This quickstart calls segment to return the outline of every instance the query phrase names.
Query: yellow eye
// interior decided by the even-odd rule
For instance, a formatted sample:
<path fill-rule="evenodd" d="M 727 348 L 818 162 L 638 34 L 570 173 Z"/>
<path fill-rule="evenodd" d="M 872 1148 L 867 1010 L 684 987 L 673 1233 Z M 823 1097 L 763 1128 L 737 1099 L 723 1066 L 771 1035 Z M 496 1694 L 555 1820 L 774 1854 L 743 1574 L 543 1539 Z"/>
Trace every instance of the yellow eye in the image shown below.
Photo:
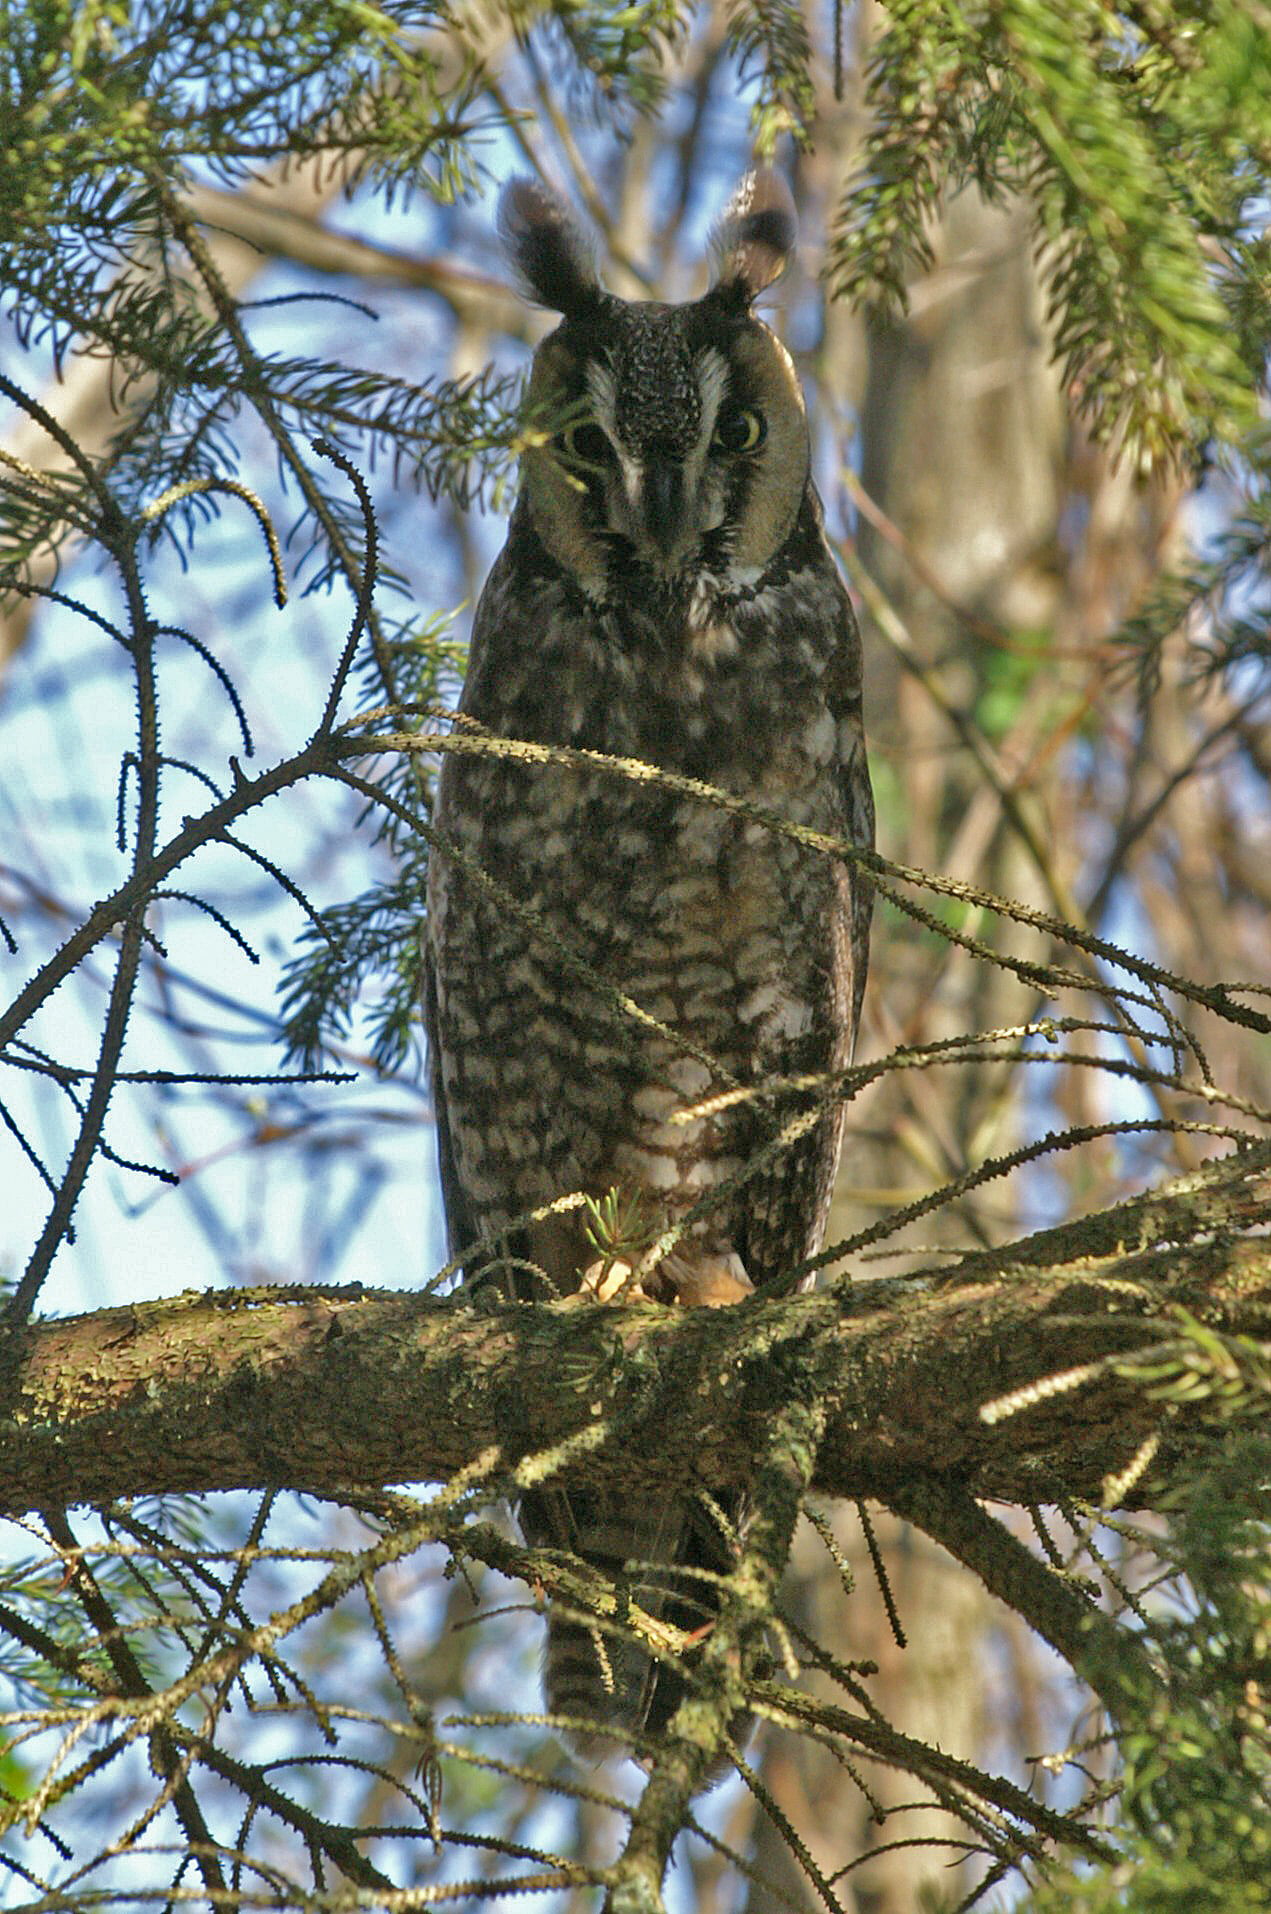
<path fill-rule="evenodd" d="M 724 405 L 717 418 L 712 443 L 713 449 L 729 454 L 736 454 L 753 450 L 762 444 L 766 436 L 766 421 L 761 413 L 736 405 Z"/>
<path fill-rule="evenodd" d="M 591 467 L 599 467 L 606 463 L 610 454 L 609 442 L 603 430 L 592 420 L 581 420 L 570 426 L 559 436 L 558 445 L 563 455 L 572 462 Z"/>

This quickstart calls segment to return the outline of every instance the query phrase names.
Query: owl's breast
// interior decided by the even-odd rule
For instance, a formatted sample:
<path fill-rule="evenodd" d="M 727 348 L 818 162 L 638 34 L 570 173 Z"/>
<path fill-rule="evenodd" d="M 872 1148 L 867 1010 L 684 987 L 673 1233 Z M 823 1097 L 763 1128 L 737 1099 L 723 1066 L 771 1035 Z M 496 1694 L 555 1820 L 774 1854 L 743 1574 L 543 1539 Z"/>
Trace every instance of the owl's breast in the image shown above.
<path fill-rule="evenodd" d="M 604 754 L 610 766 L 466 754 L 445 759 L 437 823 L 462 859 L 434 859 L 430 933 L 451 1135 L 470 1207 L 487 1226 L 572 1190 L 637 1186 L 676 1214 L 737 1174 L 772 1128 L 774 1105 L 752 1094 L 764 1078 L 824 1074 L 849 1059 L 855 985 L 849 872 L 799 835 L 803 828 L 839 838 L 851 832 L 843 770 L 857 741 L 841 678 L 853 636 L 840 585 L 826 570 L 756 592 L 646 643 L 641 606 L 599 615 L 544 578 L 532 612 L 497 574 L 479 615 L 481 642 L 464 698 L 465 711 L 496 735 Z M 820 1190 L 833 1156 L 838 1119 L 827 1118 L 796 1173 Z M 740 1091 L 725 1107 L 696 1114 L 699 1099 Z M 819 1199 L 805 1193 L 804 1212 L 815 1220 Z M 761 1228 L 750 1192 L 751 1238 Z"/>
<path fill-rule="evenodd" d="M 643 1072 L 675 1089 L 663 1040 L 649 1035 L 620 997 L 720 1059 L 723 1077 L 753 1077 L 776 1049 L 799 1048 L 799 1067 L 813 1066 L 799 1040 L 834 1025 L 834 946 L 845 905 L 840 867 L 781 829 L 783 823 L 839 836 L 847 825 L 833 765 L 838 730 L 830 713 L 811 696 L 770 699 L 753 712 L 739 694 L 731 698 L 732 722 L 693 722 L 662 695 L 620 705 L 581 685 L 558 690 L 547 741 L 598 749 L 711 785 L 734 802 L 610 770 L 482 757 L 448 761 L 438 824 L 490 878 L 488 890 L 450 875 L 435 884 L 433 935 L 466 1008 L 482 1001 L 496 1017 L 504 1056 L 521 1044 L 546 1045 L 566 1066 L 599 1072 L 598 1097 L 605 1101 L 603 1072 Z M 508 734 L 527 734 L 525 709 L 503 720 Z"/>

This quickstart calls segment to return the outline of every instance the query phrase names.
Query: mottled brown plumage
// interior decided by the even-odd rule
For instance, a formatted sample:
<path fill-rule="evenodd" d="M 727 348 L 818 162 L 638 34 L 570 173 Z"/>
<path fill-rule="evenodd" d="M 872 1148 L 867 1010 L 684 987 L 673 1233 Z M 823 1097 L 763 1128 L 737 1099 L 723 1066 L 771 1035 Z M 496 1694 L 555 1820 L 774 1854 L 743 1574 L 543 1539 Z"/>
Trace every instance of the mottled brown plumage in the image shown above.
<path fill-rule="evenodd" d="M 443 1183 L 452 1252 L 500 1235 L 516 1295 L 568 1294 L 604 1278 L 578 1210 L 523 1228 L 514 1219 L 569 1192 L 620 1193 L 656 1228 L 693 1216 L 670 1256 L 641 1276 L 642 1293 L 670 1302 L 729 1301 L 777 1280 L 820 1246 L 839 1146 L 840 1114 L 828 1107 L 806 1134 L 747 1179 L 744 1167 L 803 1103 L 759 1098 L 676 1123 L 675 1116 L 721 1089 L 842 1068 L 851 1054 L 866 966 L 869 886 L 848 866 L 696 797 L 587 768 L 449 756 L 443 764 L 436 826 L 537 918 L 534 930 L 442 855 L 434 858 L 429 889 L 427 1009 Z M 537 185 L 517 181 L 504 196 L 503 234 L 531 292 L 565 317 L 536 353 L 529 402 L 564 426 L 524 455 L 520 501 L 477 610 L 462 712 L 496 735 L 600 751 L 708 782 L 821 832 L 872 843 L 872 806 L 861 731 L 859 638 L 812 487 L 804 403 L 788 354 L 750 309 L 794 245 L 793 208 L 772 175 L 749 176 L 720 226 L 715 286 L 683 307 L 626 303 L 602 290 L 570 215 Z M 618 1574 L 628 1562 L 728 1569 L 730 1543 L 692 1491 L 648 1512 L 624 1499 L 573 1489 L 527 1496 L 520 1517 L 532 1543 L 572 1548 Z M 549 1622 L 548 1699 L 554 1711 L 630 1730 L 662 1726 L 681 1692 L 635 1651 L 556 1616 Z M 636 1567 L 627 1578 L 635 1600 L 691 1629 L 714 1612 L 708 1585 Z M 620 992 L 666 1027 L 660 1034 L 619 1009 Z"/>

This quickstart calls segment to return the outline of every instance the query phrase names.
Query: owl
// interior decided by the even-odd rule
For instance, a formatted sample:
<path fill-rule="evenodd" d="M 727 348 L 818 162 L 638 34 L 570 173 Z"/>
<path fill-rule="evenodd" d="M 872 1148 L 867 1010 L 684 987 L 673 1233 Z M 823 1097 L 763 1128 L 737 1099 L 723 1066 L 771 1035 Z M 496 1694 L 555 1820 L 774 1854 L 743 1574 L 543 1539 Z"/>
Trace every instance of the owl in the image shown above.
<path fill-rule="evenodd" d="M 644 1298 L 687 1307 L 756 1298 L 821 1245 L 843 1114 L 830 1097 L 789 1147 L 766 1148 L 807 1101 L 760 1091 L 770 1078 L 827 1077 L 849 1063 L 865 981 L 870 894 L 861 870 L 681 787 L 581 764 L 456 754 L 443 757 L 428 896 L 424 1003 L 450 1246 L 523 1300 Z M 626 302 L 601 286 L 588 245 L 566 207 L 536 182 L 513 181 L 499 207 L 503 239 L 530 298 L 563 317 L 534 354 L 517 507 L 476 611 L 460 724 L 500 737 L 605 754 L 706 784 L 812 830 L 872 846 L 873 808 L 862 735 L 860 639 L 824 532 L 802 391 L 788 352 L 751 307 L 785 267 L 797 237 L 793 201 L 773 173 L 744 179 L 715 231 L 713 284 L 689 304 Z M 519 1516 L 529 1544 L 572 1551 L 612 1576 L 637 1604 L 692 1633 L 709 1624 L 744 1521 L 744 1495 L 713 1501 L 691 1486 L 656 1505 L 584 1486 L 525 1495 Z M 547 1704 L 585 1743 L 657 1734 L 683 1695 L 680 1678 L 585 1617 L 548 1613 Z M 620 1255 L 594 1225 L 617 1215 L 637 1246 Z M 592 1201 L 527 1223 L 526 1215 L 572 1194 Z"/>

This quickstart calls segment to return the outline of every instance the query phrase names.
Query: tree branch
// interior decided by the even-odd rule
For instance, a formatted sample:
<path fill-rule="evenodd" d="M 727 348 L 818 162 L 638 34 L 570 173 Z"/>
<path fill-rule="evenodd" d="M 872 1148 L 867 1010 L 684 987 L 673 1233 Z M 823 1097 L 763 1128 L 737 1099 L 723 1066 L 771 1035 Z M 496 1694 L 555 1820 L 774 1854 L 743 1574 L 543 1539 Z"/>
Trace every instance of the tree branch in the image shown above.
<path fill-rule="evenodd" d="M 767 1451 L 773 1414 L 796 1395 L 823 1405 L 826 1426 L 812 1482 L 820 1492 L 900 1503 L 918 1480 L 1016 1504 L 1101 1495 L 1153 1434 L 1161 1439 L 1155 1474 L 1202 1448 L 1218 1408 L 1205 1394 L 1193 1410 L 1154 1399 L 1130 1366 L 1149 1355 L 1158 1368 L 1186 1354 L 1189 1321 L 1231 1338 L 1262 1333 L 1271 1299 L 1271 1242 L 1257 1232 L 1271 1214 L 1271 1151 L 1261 1147 L 1224 1160 L 1229 1216 L 1240 1228 L 1215 1232 L 1193 1192 L 1176 1210 L 1188 1223 L 1170 1232 L 1168 1191 L 1153 1198 L 1151 1241 L 1141 1242 L 1135 1204 L 1046 1235 L 1043 1260 L 1024 1242 L 916 1277 L 838 1285 L 814 1295 L 687 1312 L 650 1306 L 510 1305 L 387 1292 L 272 1288 L 176 1297 L 0 1333 L 0 1509 L 10 1511 L 155 1493 L 288 1486 L 329 1493 L 402 1481 L 447 1479 L 493 1450 L 504 1478 L 531 1455 L 552 1456 L 551 1471 L 653 1489 L 694 1479 L 714 1489 L 753 1480 Z M 1146 1480 L 1132 1489 L 1138 1506 L 1152 1501 Z"/>

